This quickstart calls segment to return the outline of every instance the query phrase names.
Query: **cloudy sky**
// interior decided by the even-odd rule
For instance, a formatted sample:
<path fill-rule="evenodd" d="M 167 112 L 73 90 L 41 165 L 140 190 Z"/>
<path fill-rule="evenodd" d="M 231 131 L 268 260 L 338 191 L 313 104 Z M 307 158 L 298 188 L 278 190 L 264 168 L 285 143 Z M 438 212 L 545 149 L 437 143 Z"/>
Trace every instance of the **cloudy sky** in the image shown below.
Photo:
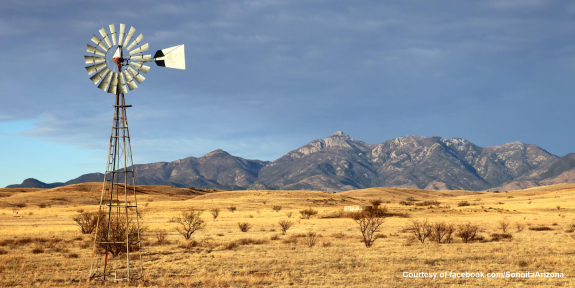
<path fill-rule="evenodd" d="M 515 141 L 536 144 L 559 156 L 575 151 L 574 104 L 575 80 L 575 2 L 547 0 L 437 1 L 292 1 L 98 1 L 98 5 L 83 1 L 50 0 L 20 1 L 3 0 L 0 15 L 1 68 L 0 73 L 0 186 L 17 183 L 31 176 L 45 182 L 67 181 L 84 173 L 104 172 L 112 117 L 113 96 L 96 89 L 85 70 L 84 58 L 86 46 L 101 27 L 122 23 L 136 27 L 153 51 L 185 43 L 187 70 L 183 71 L 153 66 L 140 88 L 126 95 L 128 104 L 135 105 L 128 111 L 135 163 L 177 160 L 190 156 L 200 156 L 219 148 L 244 158 L 272 160 L 314 139 L 326 137 L 338 130 L 371 144 L 406 135 L 462 137 L 484 147 Z"/>

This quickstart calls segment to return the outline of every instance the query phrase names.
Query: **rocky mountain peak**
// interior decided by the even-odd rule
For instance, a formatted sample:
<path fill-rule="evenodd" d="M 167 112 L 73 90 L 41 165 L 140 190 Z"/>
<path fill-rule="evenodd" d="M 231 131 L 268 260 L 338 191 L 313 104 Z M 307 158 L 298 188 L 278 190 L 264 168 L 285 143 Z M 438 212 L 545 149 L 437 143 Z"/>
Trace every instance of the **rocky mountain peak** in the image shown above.
<path fill-rule="evenodd" d="M 218 149 L 211 152 L 210 152 L 203 157 L 211 157 L 216 155 L 221 156 L 227 156 L 231 155 L 227 152 L 221 149 Z"/>
<path fill-rule="evenodd" d="M 339 137 L 348 138 L 346 139 L 355 140 L 352 138 L 347 134 L 341 131 L 337 131 L 333 133 L 330 137 Z"/>

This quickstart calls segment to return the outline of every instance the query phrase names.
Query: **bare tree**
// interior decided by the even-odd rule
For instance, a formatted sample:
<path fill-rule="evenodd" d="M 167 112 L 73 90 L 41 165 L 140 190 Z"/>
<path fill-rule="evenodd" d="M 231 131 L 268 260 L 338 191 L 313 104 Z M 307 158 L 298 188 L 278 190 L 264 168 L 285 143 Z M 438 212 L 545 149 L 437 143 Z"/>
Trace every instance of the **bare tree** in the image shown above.
<path fill-rule="evenodd" d="M 407 229 L 411 231 L 418 240 L 422 243 L 424 243 L 427 238 L 432 234 L 433 230 L 432 231 L 433 226 L 426 220 L 422 222 L 418 220 L 412 220 L 410 225 L 409 225 Z"/>
<path fill-rule="evenodd" d="M 502 221 L 499 221 L 499 227 L 502 229 L 503 233 L 506 233 L 506 229 L 508 228 L 510 224 L 509 221 L 504 220 L 500 220 Z"/>
<path fill-rule="evenodd" d="M 454 225 L 450 223 L 446 227 L 446 232 L 445 239 L 444 243 L 452 243 L 453 239 L 453 233 L 455 233 L 456 229 Z"/>
<path fill-rule="evenodd" d="M 377 199 L 375 200 L 371 200 L 370 202 L 374 208 L 378 208 L 383 202 L 381 199 Z"/>
<path fill-rule="evenodd" d="M 385 207 L 379 208 L 374 208 L 356 212 L 352 214 L 352 219 L 358 224 L 363 237 L 363 241 L 366 247 L 370 248 L 378 238 L 378 234 L 375 233 L 379 230 L 379 227 L 383 224 L 387 207 L 383 206 Z"/>
<path fill-rule="evenodd" d="M 212 215 L 214 220 L 216 220 L 218 218 L 220 211 L 220 209 L 218 208 L 214 208 L 210 210 L 211 215 Z"/>
<path fill-rule="evenodd" d="M 475 238 L 479 229 L 479 226 L 468 222 L 469 223 L 459 225 L 458 227 L 457 236 L 461 238 L 464 243 L 468 243 L 469 241 L 473 241 Z"/>
<path fill-rule="evenodd" d="M 203 212 L 194 210 L 187 211 L 182 211 L 178 216 L 171 219 L 171 221 L 180 225 L 176 230 L 187 240 L 191 239 L 192 234 L 198 230 L 205 228 L 205 221 L 200 217 Z"/>
<path fill-rule="evenodd" d="M 85 234 L 90 234 L 94 232 L 98 224 L 98 220 L 102 220 L 104 216 L 104 215 L 97 212 L 84 212 L 77 215 L 72 218 L 80 228 L 82 233 Z"/>
<path fill-rule="evenodd" d="M 431 231 L 432 229 L 431 238 L 432 240 L 438 242 L 439 244 L 448 233 L 448 225 L 444 222 L 438 222 L 436 223 L 431 224 Z"/>
<path fill-rule="evenodd" d="M 285 235 L 288 229 L 292 227 L 293 223 L 293 222 L 286 220 L 282 220 L 278 223 L 282 231 L 282 234 Z"/>

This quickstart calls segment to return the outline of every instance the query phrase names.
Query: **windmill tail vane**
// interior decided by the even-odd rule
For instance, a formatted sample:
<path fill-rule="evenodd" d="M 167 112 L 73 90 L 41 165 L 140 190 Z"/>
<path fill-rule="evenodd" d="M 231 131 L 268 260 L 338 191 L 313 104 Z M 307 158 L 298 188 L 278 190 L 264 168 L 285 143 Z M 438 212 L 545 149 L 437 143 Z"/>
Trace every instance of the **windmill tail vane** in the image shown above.
<path fill-rule="evenodd" d="M 184 44 L 159 50 L 153 55 L 143 55 L 150 48 L 148 43 L 142 44 L 143 34 L 134 38 L 135 28 L 131 26 L 127 33 L 125 24 L 120 24 L 118 32 L 114 24 L 109 24 L 109 34 L 104 27 L 99 30 L 100 37 L 94 34 L 91 39 L 95 46 L 87 44 L 87 51 L 92 55 L 85 55 L 85 68 L 94 84 L 100 89 L 108 93 L 115 94 L 114 115 L 98 213 L 94 216 L 97 224 L 95 229 L 89 278 L 105 280 L 140 280 L 144 275 L 140 223 L 141 216 L 138 212 L 135 175 L 126 110 L 133 105 L 126 105 L 124 94 L 134 90 L 145 80 L 144 76 L 151 68 L 144 63 L 155 61 L 156 66 L 185 70 Z"/>

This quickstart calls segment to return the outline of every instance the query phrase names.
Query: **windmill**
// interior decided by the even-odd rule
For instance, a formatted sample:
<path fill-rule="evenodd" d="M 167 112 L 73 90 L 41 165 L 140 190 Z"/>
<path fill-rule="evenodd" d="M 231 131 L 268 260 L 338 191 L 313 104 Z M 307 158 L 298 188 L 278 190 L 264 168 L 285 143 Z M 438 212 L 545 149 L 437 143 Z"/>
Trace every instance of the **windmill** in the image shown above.
<path fill-rule="evenodd" d="M 118 32 L 114 24 L 110 24 L 108 33 L 105 28 L 99 30 L 101 37 L 94 35 L 91 40 L 96 46 L 87 45 L 87 50 L 91 55 L 85 56 L 85 63 L 90 65 L 85 68 L 94 84 L 101 90 L 115 95 L 114 114 L 106 167 L 97 219 L 97 226 L 94 238 L 90 279 L 115 280 L 134 280 L 141 279 L 144 271 L 141 250 L 139 214 L 138 213 L 135 181 L 126 108 L 133 106 L 126 105 L 124 94 L 134 90 L 145 80 L 144 75 L 151 69 L 143 63 L 154 61 L 158 66 L 185 70 L 184 44 L 156 51 L 154 56 L 142 54 L 149 49 L 148 43 L 142 45 L 143 34 L 133 38 L 136 28 L 132 27 L 125 33 L 126 24 L 120 24 Z"/>

